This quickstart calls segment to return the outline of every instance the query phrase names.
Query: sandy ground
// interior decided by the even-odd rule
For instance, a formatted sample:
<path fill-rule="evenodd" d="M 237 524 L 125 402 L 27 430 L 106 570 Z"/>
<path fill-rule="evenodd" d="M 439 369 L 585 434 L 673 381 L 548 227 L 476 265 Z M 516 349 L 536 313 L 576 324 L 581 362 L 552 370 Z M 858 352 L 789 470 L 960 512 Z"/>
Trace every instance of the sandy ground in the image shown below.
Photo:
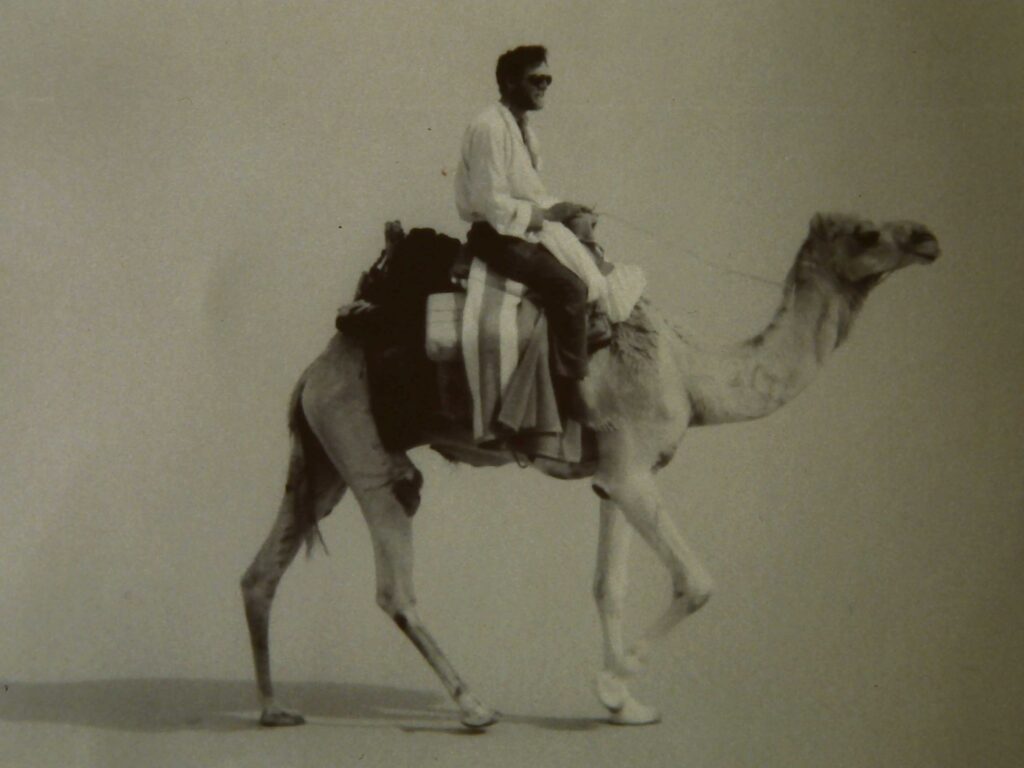
<path fill-rule="evenodd" d="M 596 707 L 581 713 L 503 713 L 502 722 L 483 733 L 470 732 L 459 725 L 443 696 L 433 692 L 367 685 L 299 683 L 281 685 L 281 694 L 308 714 L 306 727 L 266 730 L 255 724 L 256 713 L 246 708 L 252 693 L 249 681 L 138 679 L 49 684 L 12 684 L 2 699 L 0 736 L 4 745 L 3 766 L 227 766 L 556 766 L 570 764 L 605 765 L 707 765 L 716 752 L 734 752 L 736 745 L 706 731 L 706 723 L 680 721 L 677 712 L 660 725 L 637 728 L 615 727 L 600 721 Z"/>
<path fill-rule="evenodd" d="M 677 670 L 641 684 L 642 695 L 664 709 L 664 720 L 658 725 L 628 728 L 607 724 L 582 679 L 578 690 L 552 697 L 558 704 L 544 705 L 546 690 L 489 702 L 503 709 L 501 722 L 482 733 L 461 728 L 445 696 L 436 690 L 349 683 L 280 683 L 279 696 L 307 714 L 306 726 L 268 730 L 257 726 L 251 681 L 149 678 L 51 683 L 7 683 L 0 702 L 0 765 L 21 768 L 81 766 L 169 768 L 364 766 L 612 766 L 796 766 L 837 768 L 867 766 L 980 766 L 1006 768 L 1019 765 L 1019 720 L 1011 700 L 980 702 L 967 693 L 971 712 L 922 724 L 919 710 L 925 700 L 908 691 L 900 705 L 901 692 L 877 683 L 863 696 L 822 696 L 826 681 L 793 696 L 789 685 L 735 676 L 687 676 L 680 686 Z M 979 674 L 979 670 L 952 669 L 953 686 Z M 949 680 L 936 686 L 936 697 L 945 698 L 951 687 Z"/>

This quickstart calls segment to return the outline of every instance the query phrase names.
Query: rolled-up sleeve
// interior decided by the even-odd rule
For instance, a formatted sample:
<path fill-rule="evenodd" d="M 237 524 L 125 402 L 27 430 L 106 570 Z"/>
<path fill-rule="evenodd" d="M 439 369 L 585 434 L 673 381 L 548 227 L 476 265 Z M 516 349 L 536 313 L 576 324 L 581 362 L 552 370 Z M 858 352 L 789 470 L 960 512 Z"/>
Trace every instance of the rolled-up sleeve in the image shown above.
<path fill-rule="evenodd" d="M 534 203 L 513 196 L 509 176 L 509 169 L 513 160 L 513 149 L 508 132 L 493 124 L 482 121 L 470 126 L 465 139 L 463 157 L 465 179 L 469 205 L 473 211 L 482 216 L 501 234 L 524 237 L 530 222 Z"/>

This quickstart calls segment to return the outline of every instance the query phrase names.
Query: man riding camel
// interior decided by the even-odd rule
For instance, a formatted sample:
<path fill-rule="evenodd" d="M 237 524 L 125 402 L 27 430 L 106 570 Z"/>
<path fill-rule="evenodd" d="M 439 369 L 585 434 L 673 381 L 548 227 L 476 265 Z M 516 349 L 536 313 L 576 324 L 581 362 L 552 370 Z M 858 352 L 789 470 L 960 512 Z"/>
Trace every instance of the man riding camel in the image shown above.
<path fill-rule="evenodd" d="M 551 349 L 550 364 L 564 415 L 585 422 L 587 411 L 581 385 L 587 373 L 587 302 L 601 301 L 607 292 L 607 283 L 594 257 L 573 231 L 586 232 L 596 220 L 587 206 L 558 200 L 547 192 L 539 175 L 541 164 L 536 136 L 528 124 L 528 113 L 542 109 L 552 78 L 547 62 L 547 50 L 537 44 L 509 50 L 497 60 L 496 75 L 501 100 L 485 109 L 470 123 L 463 138 L 460 161 L 455 178 L 455 200 L 461 219 L 471 223 L 467 241 L 472 254 L 500 275 L 523 284 L 536 293 L 549 321 Z"/>

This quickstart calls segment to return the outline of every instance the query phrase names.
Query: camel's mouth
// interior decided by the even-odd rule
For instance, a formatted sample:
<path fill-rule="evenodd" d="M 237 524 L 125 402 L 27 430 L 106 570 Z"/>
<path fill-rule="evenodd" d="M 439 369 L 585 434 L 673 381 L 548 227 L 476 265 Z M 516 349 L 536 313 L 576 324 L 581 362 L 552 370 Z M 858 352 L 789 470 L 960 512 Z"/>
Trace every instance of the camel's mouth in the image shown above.
<path fill-rule="evenodd" d="M 860 290 L 870 290 L 885 280 L 894 272 L 915 264 L 927 265 L 936 261 L 940 254 L 939 244 L 935 236 L 923 226 L 910 224 L 900 226 L 875 247 L 868 249 L 849 262 L 846 271 L 848 280 Z"/>
<path fill-rule="evenodd" d="M 873 289 L 886 280 L 891 275 L 894 270 L 890 269 L 871 274 L 864 277 L 854 283 L 857 289 L 865 293 Z"/>
<path fill-rule="evenodd" d="M 911 244 L 913 255 L 923 263 L 929 264 L 935 261 L 940 255 L 940 249 L 937 239 L 930 233 L 925 232 L 923 233 L 917 233 L 912 237 Z"/>
<path fill-rule="evenodd" d="M 899 226 L 894 234 L 893 243 L 900 252 L 910 259 L 910 263 L 930 264 L 940 256 L 941 250 L 936 236 L 927 228 L 918 224 L 908 223 Z"/>

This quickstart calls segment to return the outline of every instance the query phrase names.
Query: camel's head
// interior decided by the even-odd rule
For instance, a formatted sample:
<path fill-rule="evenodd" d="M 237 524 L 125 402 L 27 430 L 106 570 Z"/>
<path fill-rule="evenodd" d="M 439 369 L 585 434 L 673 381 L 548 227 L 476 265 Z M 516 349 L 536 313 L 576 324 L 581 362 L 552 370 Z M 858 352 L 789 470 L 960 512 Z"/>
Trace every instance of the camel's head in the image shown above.
<path fill-rule="evenodd" d="M 840 284 L 864 294 L 893 272 L 915 263 L 932 263 L 940 253 L 936 237 L 924 225 L 903 221 L 887 223 L 879 226 L 869 221 L 848 215 L 819 213 L 812 218 L 805 254 L 818 266 L 833 274 Z"/>

